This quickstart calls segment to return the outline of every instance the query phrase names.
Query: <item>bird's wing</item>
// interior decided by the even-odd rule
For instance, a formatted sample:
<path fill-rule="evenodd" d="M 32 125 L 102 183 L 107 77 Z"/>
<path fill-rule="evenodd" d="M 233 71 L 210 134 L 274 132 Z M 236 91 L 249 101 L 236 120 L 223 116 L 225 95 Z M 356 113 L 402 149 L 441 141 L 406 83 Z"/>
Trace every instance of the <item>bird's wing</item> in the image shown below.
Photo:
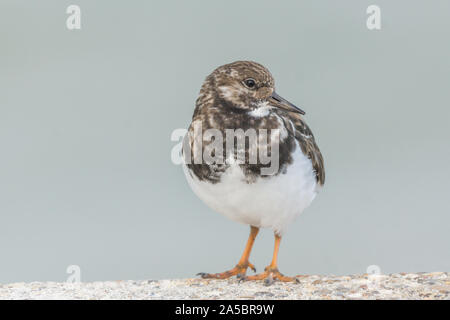
<path fill-rule="evenodd" d="M 324 163 L 322 155 L 319 148 L 316 143 L 312 132 L 306 123 L 299 114 L 293 113 L 289 113 L 288 117 L 287 126 L 288 130 L 294 133 L 295 137 L 301 148 L 303 153 L 312 161 L 312 165 L 316 175 L 316 179 L 319 184 L 323 185 L 325 181 L 325 174 Z M 289 122 L 291 122 L 292 126 L 288 126 Z"/>

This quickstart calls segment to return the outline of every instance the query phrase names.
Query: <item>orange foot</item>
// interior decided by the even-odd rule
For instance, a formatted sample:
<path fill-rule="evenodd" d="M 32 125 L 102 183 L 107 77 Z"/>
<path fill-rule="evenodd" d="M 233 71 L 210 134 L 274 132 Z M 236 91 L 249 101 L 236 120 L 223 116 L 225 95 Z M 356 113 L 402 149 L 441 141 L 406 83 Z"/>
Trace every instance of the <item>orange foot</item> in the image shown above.
<path fill-rule="evenodd" d="M 248 262 L 246 263 L 240 263 L 230 270 L 220 273 L 203 273 L 203 272 L 196 274 L 202 277 L 204 279 L 226 279 L 231 277 L 235 275 L 239 278 L 244 278 L 248 267 L 249 268 L 251 268 L 256 273 L 256 269 L 253 264 L 252 264 Z"/>
<path fill-rule="evenodd" d="M 291 277 L 285 276 L 281 273 L 279 271 L 277 267 L 269 266 L 267 267 L 266 267 L 264 272 L 251 276 L 246 276 L 241 278 L 242 281 L 253 280 L 264 280 L 265 285 L 269 285 L 273 284 L 274 280 L 278 280 L 284 282 L 294 282 L 299 283 L 299 280 L 295 277 Z"/>

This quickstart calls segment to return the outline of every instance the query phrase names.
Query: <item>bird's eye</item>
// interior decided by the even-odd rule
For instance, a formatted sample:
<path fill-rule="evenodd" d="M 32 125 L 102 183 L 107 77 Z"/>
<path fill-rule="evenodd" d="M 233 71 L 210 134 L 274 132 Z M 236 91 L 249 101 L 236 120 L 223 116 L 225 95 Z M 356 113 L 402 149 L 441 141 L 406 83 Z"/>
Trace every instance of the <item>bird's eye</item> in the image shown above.
<path fill-rule="evenodd" d="M 244 81 L 245 86 L 251 89 L 255 88 L 256 84 L 255 80 L 251 78 L 249 78 L 245 80 Z"/>

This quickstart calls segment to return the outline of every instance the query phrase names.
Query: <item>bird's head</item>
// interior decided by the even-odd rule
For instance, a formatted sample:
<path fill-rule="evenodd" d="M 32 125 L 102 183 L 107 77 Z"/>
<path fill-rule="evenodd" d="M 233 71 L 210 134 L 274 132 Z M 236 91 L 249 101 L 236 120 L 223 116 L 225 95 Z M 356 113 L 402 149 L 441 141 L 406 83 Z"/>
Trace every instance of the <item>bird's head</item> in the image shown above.
<path fill-rule="evenodd" d="M 265 67 L 258 63 L 250 61 L 238 61 L 221 66 L 214 70 L 206 79 L 201 90 L 201 94 L 212 97 L 216 97 L 226 103 L 224 104 L 234 109 L 242 111 L 251 111 L 263 106 L 279 108 L 289 112 L 304 114 L 302 110 L 280 96 L 275 91 L 274 80 L 271 74 Z"/>

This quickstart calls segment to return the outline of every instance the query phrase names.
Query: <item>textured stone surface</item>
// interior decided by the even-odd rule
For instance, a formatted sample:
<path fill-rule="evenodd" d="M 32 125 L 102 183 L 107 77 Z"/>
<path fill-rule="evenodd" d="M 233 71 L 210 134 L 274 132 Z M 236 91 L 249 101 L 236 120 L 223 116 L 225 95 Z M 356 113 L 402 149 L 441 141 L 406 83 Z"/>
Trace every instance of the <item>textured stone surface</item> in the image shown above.
<path fill-rule="evenodd" d="M 450 274 L 442 271 L 433 273 L 405 273 L 386 275 L 376 275 L 324 276 L 313 275 L 298 277 L 300 283 L 284 283 L 276 282 L 270 286 L 266 286 L 262 281 L 254 282 L 240 282 L 236 279 L 220 280 L 187 279 L 173 280 L 110 281 L 106 282 L 76 283 L 40 282 L 4 284 L 0 285 L 0 299 L 446 299 L 450 299 Z"/>

